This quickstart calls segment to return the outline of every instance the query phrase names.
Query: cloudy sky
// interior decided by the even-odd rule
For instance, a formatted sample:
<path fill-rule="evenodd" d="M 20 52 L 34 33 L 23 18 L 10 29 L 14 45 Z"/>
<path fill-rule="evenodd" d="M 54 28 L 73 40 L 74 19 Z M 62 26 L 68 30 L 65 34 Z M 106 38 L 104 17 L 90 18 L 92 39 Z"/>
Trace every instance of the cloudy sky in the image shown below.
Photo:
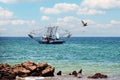
<path fill-rule="evenodd" d="M 69 30 L 72 34 L 72 36 L 78 36 L 82 37 L 91 36 L 102 36 L 106 37 L 106 36 L 110 37 L 114 37 L 119 36 L 120 38 L 120 0 L 0 0 L 0 36 L 27 36 L 27 34 L 33 30 L 41 29 L 43 27 L 50 25 L 58 25 L 61 27 L 60 28 Z M 83 27 L 81 21 L 82 19 L 88 23 L 88 25 L 87 27 Z"/>

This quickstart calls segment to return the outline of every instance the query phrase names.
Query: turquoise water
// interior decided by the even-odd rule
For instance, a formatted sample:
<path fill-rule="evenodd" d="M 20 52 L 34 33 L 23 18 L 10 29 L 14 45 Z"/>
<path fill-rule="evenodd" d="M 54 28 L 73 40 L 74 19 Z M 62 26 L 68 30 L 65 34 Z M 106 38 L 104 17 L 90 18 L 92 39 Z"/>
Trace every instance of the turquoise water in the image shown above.
<path fill-rule="evenodd" d="M 53 66 L 57 67 L 56 68 L 56 72 L 62 69 L 63 73 L 68 73 L 74 70 L 80 70 L 82 67 L 84 75 L 85 74 L 88 74 L 98 72 L 106 73 L 111 74 L 115 74 L 119 75 L 120 73 L 120 37 L 106 37 L 108 38 L 102 37 L 74 37 L 69 40 L 64 44 L 57 45 L 39 44 L 35 41 L 29 38 L 21 37 L 0 37 L 0 63 L 8 63 L 12 65 L 18 63 L 20 63 L 26 61 L 44 62 L 47 62 Z"/>

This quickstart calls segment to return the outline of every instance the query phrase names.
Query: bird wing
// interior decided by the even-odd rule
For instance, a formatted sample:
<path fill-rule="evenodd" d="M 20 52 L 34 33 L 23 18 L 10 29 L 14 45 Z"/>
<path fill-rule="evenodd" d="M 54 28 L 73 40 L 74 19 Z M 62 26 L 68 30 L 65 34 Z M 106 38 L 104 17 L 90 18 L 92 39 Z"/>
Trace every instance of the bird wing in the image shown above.
<path fill-rule="evenodd" d="M 81 21 L 83 25 L 84 23 L 83 19 L 82 21 Z"/>

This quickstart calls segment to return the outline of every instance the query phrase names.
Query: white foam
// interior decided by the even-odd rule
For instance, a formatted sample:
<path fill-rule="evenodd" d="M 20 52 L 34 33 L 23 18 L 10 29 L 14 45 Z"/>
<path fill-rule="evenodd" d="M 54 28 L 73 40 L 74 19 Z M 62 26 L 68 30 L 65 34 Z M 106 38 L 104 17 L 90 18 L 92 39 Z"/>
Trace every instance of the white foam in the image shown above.
<path fill-rule="evenodd" d="M 25 80 L 42 80 L 46 78 L 42 77 L 23 77 L 25 78 L 19 77 L 17 75 L 16 80 L 22 79 Z"/>

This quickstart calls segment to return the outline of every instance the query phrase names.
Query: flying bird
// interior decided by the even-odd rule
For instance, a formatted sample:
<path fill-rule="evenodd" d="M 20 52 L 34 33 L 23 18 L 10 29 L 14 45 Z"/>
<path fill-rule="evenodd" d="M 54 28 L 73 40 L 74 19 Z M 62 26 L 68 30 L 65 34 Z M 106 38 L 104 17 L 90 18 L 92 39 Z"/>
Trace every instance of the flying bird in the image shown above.
<path fill-rule="evenodd" d="M 81 21 L 84 27 L 87 26 L 87 22 L 84 22 L 82 19 Z"/>

